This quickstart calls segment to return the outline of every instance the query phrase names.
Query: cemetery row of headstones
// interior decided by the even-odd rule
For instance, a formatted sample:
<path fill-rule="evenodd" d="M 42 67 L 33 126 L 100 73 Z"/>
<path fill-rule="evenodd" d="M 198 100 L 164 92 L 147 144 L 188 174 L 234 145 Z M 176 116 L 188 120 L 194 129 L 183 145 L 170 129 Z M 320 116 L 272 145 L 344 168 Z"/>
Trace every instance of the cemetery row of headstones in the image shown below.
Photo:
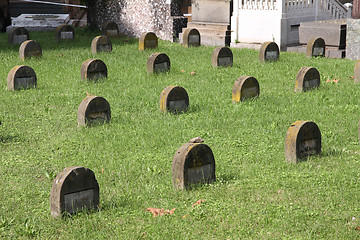
<path fill-rule="evenodd" d="M 97 208 L 99 204 L 99 186 L 93 171 L 84 167 L 75 166 L 65 168 L 62 172 L 58 173 L 53 182 L 50 194 L 50 203 L 51 215 L 54 217 L 65 216 L 68 214 L 72 214 L 85 209 L 87 210 Z M 173 158 L 171 170 L 174 189 L 190 189 L 195 185 L 216 182 L 215 165 L 215 159 L 212 150 L 208 145 L 204 144 L 202 138 L 197 137 L 192 139 L 180 147 L 175 153 Z M 285 155 L 286 161 L 296 163 L 305 159 L 309 156 L 316 155 L 321 152 L 321 133 L 318 127 L 314 122 L 308 121 L 296 121 L 288 129 L 285 140 Z M 96 106 L 95 100 L 99 102 L 104 112 L 110 111 L 109 107 L 103 104 L 102 100 L 98 97 L 89 97 L 84 100 L 81 107 L 88 105 Z"/>

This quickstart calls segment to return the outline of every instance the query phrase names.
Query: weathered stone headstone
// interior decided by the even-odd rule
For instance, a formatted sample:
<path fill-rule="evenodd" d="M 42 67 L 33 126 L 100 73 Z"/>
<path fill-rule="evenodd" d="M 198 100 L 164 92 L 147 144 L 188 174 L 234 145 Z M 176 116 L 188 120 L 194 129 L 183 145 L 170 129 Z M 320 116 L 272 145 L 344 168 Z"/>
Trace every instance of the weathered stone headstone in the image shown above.
<path fill-rule="evenodd" d="M 321 151 L 321 135 L 320 131 L 318 127 L 314 122 L 310 121 L 295 121 L 289 128 L 286 135 L 285 144 L 285 155 L 286 161 L 290 162 L 297 163 L 307 157 L 310 156 L 319 154 Z"/>
<path fill-rule="evenodd" d="M 81 77 L 83 80 L 87 79 L 96 81 L 102 78 L 107 78 L 108 72 L 107 74 L 107 69 L 106 65 L 102 60 L 98 59 L 87 59 L 81 66 Z"/>
<path fill-rule="evenodd" d="M 215 67 L 221 66 L 225 67 L 232 66 L 233 64 L 233 55 L 231 49 L 227 47 L 219 47 L 215 48 L 212 54 L 212 66 Z"/>
<path fill-rule="evenodd" d="M 320 38 L 314 38 L 308 41 L 306 48 L 306 53 L 307 57 L 324 57 L 325 55 L 325 43 L 324 39 Z"/>
<path fill-rule="evenodd" d="M 354 70 L 354 83 L 359 83 L 360 81 L 360 60 L 358 60 L 355 65 Z"/>
<path fill-rule="evenodd" d="M 102 31 L 103 35 L 105 35 L 109 37 L 119 37 L 120 35 L 118 26 L 115 22 L 109 21 L 107 22 L 105 22 L 102 26 Z"/>
<path fill-rule="evenodd" d="M 65 213 L 72 214 L 82 210 L 86 210 L 90 209 L 97 208 L 99 204 L 99 186 L 95 177 L 94 172 L 89 169 L 84 167 L 75 166 L 73 167 L 67 167 L 54 178 L 50 194 L 50 204 L 51 214 L 53 217 L 57 217 L 61 216 Z"/>
<path fill-rule="evenodd" d="M 192 184 L 211 183 L 216 180 L 215 173 L 215 161 L 213 153 L 211 149 L 206 144 L 200 143 L 192 143 L 188 142 L 179 148 L 176 152 L 173 159 L 172 166 L 172 174 L 173 184 L 175 188 L 180 189 L 189 189 Z"/>
<path fill-rule="evenodd" d="M 200 34 L 198 30 L 194 28 L 186 28 L 183 34 L 183 46 L 187 48 L 188 47 L 197 47 L 201 45 L 201 38 Z"/>
<path fill-rule="evenodd" d="M 78 126 L 90 126 L 97 125 L 109 122 L 111 118 L 111 111 L 110 106 L 108 102 L 105 98 L 91 95 L 92 96 L 87 96 L 81 103 L 78 109 Z"/>
<path fill-rule="evenodd" d="M 98 36 L 93 39 L 91 45 L 91 50 L 93 54 L 95 54 L 101 52 L 112 52 L 112 44 L 109 38 L 105 35 L 100 35 L 102 36 Z"/>
<path fill-rule="evenodd" d="M 238 102 L 243 101 L 246 99 L 251 98 L 258 97 L 260 93 L 260 89 L 258 81 L 254 77 L 248 76 L 240 76 L 235 82 L 233 86 L 232 95 L 232 102 L 235 103 L 240 103 Z"/>
<path fill-rule="evenodd" d="M 71 40 L 75 39 L 75 33 L 74 28 L 70 25 L 65 24 L 58 26 L 55 31 L 55 39 L 58 43 L 58 41 L 67 40 Z"/>
<path fill-rule="evenodd" d="M 19 56 L 21 60 L 24 60 L 28 58 L 35 57 L 41 57 L 42 55 L 42 49 L 40 43 L 34 40 L 27 40 L 20 45 L 19 52 Z"/>
<path fill-rule="evenodd" d="M 147 64 L 147 71 L 150 75 L 150 73 L 154 73 L 165 72 L 170 71 L 170 60 L 168 56 L 164 53 L 152 53 L 148 59 Z"/>
<path fill-rule="evenodd" d="M 139 50 L 142 50 L 156 48 L 158 47 L 158 39 L 155 33 L 151 32 L 144 32 L 146 33 L 142 33 L 139 39 Z"/>
<path fill-rule="evenodd" d="M 18 65 L 11 69 L 8 74 L 7 79 L 7 86 L 8 90 L 16 90 L 32 88 L 36 87 L 37 83 L 37 79 L 35 71 L 30 67 L 28 66 L 22 65 Z"/>
<path fill-rule="evenodd" d="M 160 96 L 159 104 L 160 106 L 160 111 L 165 112 L 179 113 L 187 111 L 189 104 L 189 99 L 188 95 L 186 91 L 183 87 L 177 86 L 167 86 L 162 92 Z"/>
<path fill-rule="evenodd" d="M 299 71 L 296 78 L 295 88 L 295 92 L 304 92 L 320 86 L 320 75 L 317 69 L 316 68 L 308 67 L 302 67 Z"/>
<path fill-rule="evenodd" d="M 11 44 L 20 44 L 24 42 L 25 41 L 29 40 L 29 33 L 26 28 L 22 27 L 15 27 L 17 28 L 12 28 L 8 34 L 8 43 Z"/>
<path fill-rule="evenodd" d="M 264 42 L 261 47 L 259 53 L 259 59 L 261 62 L 272 61 L 277 61 L 279 58 L 279 49 L 278 45 L 274 42 Z"/>

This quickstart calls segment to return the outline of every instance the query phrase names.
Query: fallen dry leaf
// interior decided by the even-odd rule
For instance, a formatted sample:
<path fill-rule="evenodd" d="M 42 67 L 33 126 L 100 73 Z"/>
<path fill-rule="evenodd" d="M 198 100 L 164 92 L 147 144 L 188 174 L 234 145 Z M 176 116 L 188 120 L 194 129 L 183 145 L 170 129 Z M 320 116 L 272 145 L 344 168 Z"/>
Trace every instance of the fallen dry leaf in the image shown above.
<path fill-rule="evenodd" d="M 92 96 L 93 94 L 86 92 L 87 96 Z"/>
<path fill-rule="evenodd" d="M 197 201 L 195 201 L 197 202 L 193 204 L 192 207 L 194 207 L 196 205 L 202 205 L 200 204 L 206 200 L 201 199 Z"/>
<path fill-rule="evenodd" d="M 181 70 L 182 73 L 186 72 L 184 71 L 186 70 Z"/>
<path fill-rule="evenodd" d="M 184 216 L 181 217 L 184 218 L 188 217 L 188 215 L 184 215 Z"/>
<path fill-rule="evenodd" d="M 353 76 L 348 77 L 353 79 L 355 77 Z"/>
<path fill-rule="evenodd" d="M 340 78 L 336 79 L 334 77 L 333 82 L 338 83 L 339 79 Z"/>
<path fill-rule="evenodd" d="M 327 82 L 331 82 L 331 80 L 329 78 L 325 81 Z"/>
<path fill-rule="evenodd" d="M 174 212 L 176 208 L 174 208 L 170 210 L 168 209 L 164 210 L 163 208 L 161 209 L 154 208 L 150 207 L 150 208 L 145 209 L 153 214 L 153 217 L 155 217 L 159 215 L 161 216 L 162 215 L 172 215 Z"/>
<path fill-rule="evenodd" d="M 198 74 L 194 71 L 191 72 L 192 77 L 193 75 L 197 75 Z"/>

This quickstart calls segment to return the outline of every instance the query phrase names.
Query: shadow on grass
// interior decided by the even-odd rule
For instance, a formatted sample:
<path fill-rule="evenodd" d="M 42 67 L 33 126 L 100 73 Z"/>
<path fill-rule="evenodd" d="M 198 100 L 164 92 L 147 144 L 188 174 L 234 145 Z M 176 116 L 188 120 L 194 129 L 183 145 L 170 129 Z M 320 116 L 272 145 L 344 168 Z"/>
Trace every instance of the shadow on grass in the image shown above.
<path fill-rule="evenodd" d="M 3 143 L 7 143 L 20 142 L 20 140 L 21 140 L 19 136 L 15 136 L 7 135 L 5 136 L 1 135 L 0 138 L 0 142 Z"/>

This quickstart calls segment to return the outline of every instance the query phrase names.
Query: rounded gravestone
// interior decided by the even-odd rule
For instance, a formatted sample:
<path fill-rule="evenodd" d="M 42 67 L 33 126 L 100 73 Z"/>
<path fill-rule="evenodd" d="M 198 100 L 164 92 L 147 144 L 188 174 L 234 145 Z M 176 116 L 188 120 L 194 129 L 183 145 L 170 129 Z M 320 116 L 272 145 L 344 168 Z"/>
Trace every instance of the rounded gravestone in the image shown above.
<path fill-rule="evenodd" d="M 11 44 L 20 44 L 24 42 L 25 41 L 29 40 L 29 33 L 26 28 L 22 27 L 16 27 L 11 29 L 8 34 L 8 43 Z"/>
<path fill-rule="evenodd" d="M 321 57 L 325 56 L 325 43 L 324 39 L 320 38 L 314 38 L 310 40 L 309 40 L 308 44 L 307 42 L 306 53 L 307 57 Z"/>
<path fill-rule="evenodd" d="M 143 50 L 147 49 L 156 48 L 158 47 L 158 39 L 155 33 L 151 32 L 144 32 L 146 33 L 142 33 L 139 39 L 139 50 Z"/>
<path fill-rule="evenodd" d="M 233 64 L 233 55 L 231 49 L 227 47 L 219 47 L 215 48 L 212 54 L 212 66 L 215 67 L 221 66 L 225 67 L 232 66 Z"/>
<path fill-rule="evenodd" d="M 108 72 L 107 74 L 107 69 L 106 65 L 102 60 L 98 59 L 87 59 L 81 66 L 81 77 L 83 80 L 87 79 L 96 81 L 102 78 L 107 78 Z"/>
<path fill-rule="evenodd" d="M 179 148 L 176 152 L 173 159 L 172 166 L 172 174 L 173 184 L 175 188 L 180 189 L 186 189 L 190 188 L 192 184 L 211 183 L 216 180 L 215 173 L 215 161 L 213 153 L 211 149 L 207 145 L 202 143 L 198 143 L 188 142 Z"/>
<path fill-rule="evenodd" d="M 160 96 L 159 104 L 160 106 L 160 111 L 164 112 L 179 113 L 187 111 L 189 104 L 189 99 L 188 95 L 186 91 L 183 87 L 177 86 L 167 86 L 162 92 Z"/>
<path fill-rule="evenodd" d="M 320 83 L 320 75 L 317 69 L 316 68 L 308 67 L 302 67 L 299 71 L 296 78 L 295 88 L 295 92 L 307 91 L 312 89 L 315 88 L 319 87 Z"/>
<path fill-rule="evenodd" d="M 286 161 L 296 163 L 305 159 L 306 157 L 319 154 L 321 151 L 321 133 L 318 127 L 314 122 L 310 121 L 295 121 L 289 128 L 286 135 L 285 144 L 285 155 Z"/>
<path fill-rule="evenodd" d="M 147 63 L 147 72 L 150 73 L 154 73 L 165 72 L 170 71 L 170 60 L 168 56 L 164 53 L 154 53 L 149 56 Z"/>
<path fill-rule="evenodd" d="M 111 118 L 111 111 L 110 106 L 108 102 L 105 98 L 91 95 L 92 96 L 87 96 L 81 103 L 78 109 L 78 126 L 90 126 L 97 125 L 109 122 Z"/>
<path fill-rule="evenodd" d="M 89 169 L 84 167 L 75 166 L 73 167 L 67 167 L 54 178 L 50 194 L 50 204 L 51 214 L 53 217 L 57 217 L 61 216 L 65 213 L 72 214 L 79 211 L 97 208 L 99 204 L 99 186 L 95 177 L 94 172 Z"/>
<path fill-rule="evenodd" d="M 34 40 L 27 40 L 20 45 L 19 52 L 19 56 L 21 60 L 24 60 L 28 58 L 35 57 L 41 57 L 42 55 L 42 49 L 40 43 Z"/>
<path fill-rule="evenodd" d="M 186 28 L 183 34 L 183 46 L 187 48 L 188 47 L 197 47 L 201 45 L 201 38 L 200 33 L 197 29 L 193 28 Z"/>
<path fill-rule="evenodd" d="M 233 86 L 232 95 L 232 102 L 235 103 L 240 103 L 238 102 L 243 101 L 246 99 L 251 98 L 258 97 L 260 93 L 260 89 L 259 84 L 256 78 L 249 76 L 240 76 L 235 82 Z"/>
<path fill-rule="evenodd" d="M 354 83 L 359 83 L 360 81 L 360 60 L 358 60 L 355 65 L 354 70 Z"/>
<path fill-rule="evenodd" d="M 8 74 L 7 79 L 7 86 L 8 90 L 14 90 L 27 89 L 36 87 L 37 83 L 37 79 L 35 71 L 30 67 L 28 66 L 22 65 L 18 65 L 11 69 Z"/>
<path fill-rule="evenodd" d="M 58 43 L 58 41 L 67 40 L 71 40 L 75 39 L 75 33 L 74 29 L 71 25 L 63 24 L 59 26 L 58 26 L 55 31 L 55 39 Z"/>
<path fill-rule="evenodd" d="M 109 21 L 107 22 L 105 22 L 102 26 L 102 31 L 103 35 L 105 35 L 109 37 L 119 37 L 120 35 L 118 26 L 115 22 Z"/>
<path fill-rule="evenodd" d="M 277 61 L 279 58 L 279 49 L 278 45 L 274 42 L 264 42 L 261 47 L 259 53 L 259 59 L 261 62 L 272 61 Z"/>
<path fill-rule="evenodd" d="M 91 45 L 91 50 L 93 54 L 95 54 L 101 52 L 112 52 L 112 44 L 109 38 L 105 35 L 100 35 L 102 36 L 98 36 L 93 39 Z"/>

